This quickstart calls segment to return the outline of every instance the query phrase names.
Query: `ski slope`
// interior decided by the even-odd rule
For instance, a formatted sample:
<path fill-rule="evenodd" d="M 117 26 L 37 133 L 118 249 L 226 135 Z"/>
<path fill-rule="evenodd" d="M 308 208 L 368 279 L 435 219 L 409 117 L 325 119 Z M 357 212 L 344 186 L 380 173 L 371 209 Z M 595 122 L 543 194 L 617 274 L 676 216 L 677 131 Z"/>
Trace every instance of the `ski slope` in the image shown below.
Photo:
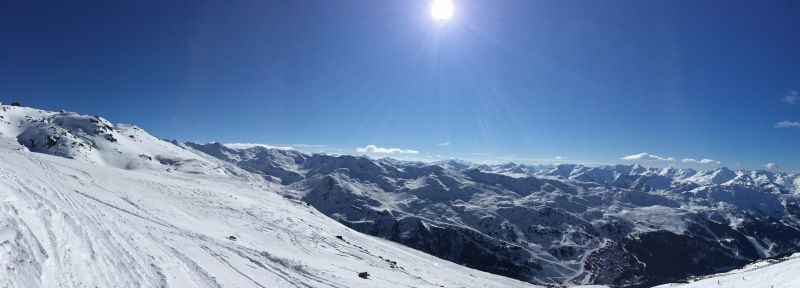
<path fill-rule="evenodd" d="M 797 274 L 800 269 L 800 254 L 796 254 L 783 261 L 775 263 L 772 261 L 761 261 L 747 266 L 747 267 L 729 272 L 708 277 L 690 283 L 682 284 L 668 284 L 657 287 L 665 288 L 669 287 L 692 288 L 726 287 L 729 288 L 753 288 L 757 287 L 774 288 L 795 288 L 800 287 L 800 278 Z"/>
<path fill-rule="evenodd" d="M 218 162 L 193 150 L 156 139 L 139 130 L 130 138 L 126 127 L 101 124 L 111 127 L 98 136 L 83 128 L 98 124 L 95 118 L 3 106 L 0 138 L 0 287 L 532 287 L 530 284 L 466 268 L 391 242 L 356 232 L 325 216 L 302 202 L 287 199 L 275 192 L 280 185 L 263 180 L 233 166 Z M 20 143 L 23 139 L 43 139 L 52 143 L 38 154 Z M 53 122 L 54 115 L 71 117 L 69 126 Z M 54 133 L 72 142 L 51 141 Z M 118 141 L 102 142 L 108 133 Z M 366 280 L 358 276 L 360 272 L 370 273 Z"/>

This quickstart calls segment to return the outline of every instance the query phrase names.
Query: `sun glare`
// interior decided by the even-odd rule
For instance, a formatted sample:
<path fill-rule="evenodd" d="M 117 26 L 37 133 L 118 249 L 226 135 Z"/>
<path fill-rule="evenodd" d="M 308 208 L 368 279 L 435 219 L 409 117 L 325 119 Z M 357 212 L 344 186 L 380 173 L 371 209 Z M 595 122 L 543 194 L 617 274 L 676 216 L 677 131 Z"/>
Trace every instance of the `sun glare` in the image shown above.
<path fill-rule="evenodd" d="M 451 19 L 454 13 L 454 3 L 450 0 L 431 0 L 431 14 L 434 19 L 441 21 Z"/>

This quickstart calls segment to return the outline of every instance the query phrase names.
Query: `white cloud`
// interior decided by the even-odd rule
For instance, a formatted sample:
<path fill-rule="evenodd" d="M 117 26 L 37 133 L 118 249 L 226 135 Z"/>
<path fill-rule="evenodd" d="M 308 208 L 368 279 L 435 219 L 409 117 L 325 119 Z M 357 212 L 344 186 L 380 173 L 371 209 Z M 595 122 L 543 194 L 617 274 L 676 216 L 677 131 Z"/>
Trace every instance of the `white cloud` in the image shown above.
<path fill-rule="evenodd" d="M 789 93 L 782 98 L 782 101 L 791 105 L 793 105 L 797 103 L 798 99 L 798 91 L 794 90 L 790 91 L 789 92 Z"/>
<path fill-rule="evenodd" d="M 722 163 L 721 162 L 716 160 L 710 159 L 704 159 L 698 160 L 691 158 L 686 158 L 681 160 L 684 163 L 696 164 L 711 165 L 719 165 Z"/>
<path fill-rule="evenodd" d="M 232 149 L 247 149 L 256 147 L 260 147 L 269 149 L 288 150 L 294 150 L 294 148 L 293 147 L 283 146 L 275 146 L 263 144 L 251 143 L 229 143 L 225 144 L 222 144 L 225 146 Z"/>
<path fill-rule="evenodd" d="M 450 142 L 440 142 L 442 143 L 438 143 L 437 146 L 450 146 L 453 144 Z"/>
<path fill-rule="evenodd" d="M 781 121 L 777 123 L 776 123 L 774 127 L 777 128 L 800 128 L 800 122 L 794 121 Z"/>
<path fill-rule="evenodd" d="M 566 157 L 562 156 L 555 156 L 554 159 L 559 160 L 566 159 Z"/>
<path fill-rule="evenodd" d="M 374 145 L 368 145 L 365 147 L 361 147 L 354 149 L 359 153 L 382 154 L 419 154 L 419 151 L 415 150 L 410 150 L 395 148 L 388 148 L 378 147 Z"/>
<path fill-rule="evenodd" d="M 763 166 L 768 170 L 776 170 L 778 169 L 778 165 L 774 163 L 768 163 Z"/>
<path fill-rule="evenodd" d="M 622 160 L 637 161 L 635 160 L 644 161 L 673 161 L 676 159 L 673 157 L 662 157 L 655 155 L 647 153 L 638 153 L 640 154 L 636 154 L 627 156 L 621 158 Z"/>
<path fill-rule="evenodd" d="M 327 148 L 327 145 L 319 144 L 291 144 L 290 143 L 291 147 L 302 148 Z"/>
<path fill-rule="evenodd" d="M 719 165 L 721 164 L 721 162 L 717 160 L 709 159 L 702 159 L 698 162 L 701 164 Z"/>

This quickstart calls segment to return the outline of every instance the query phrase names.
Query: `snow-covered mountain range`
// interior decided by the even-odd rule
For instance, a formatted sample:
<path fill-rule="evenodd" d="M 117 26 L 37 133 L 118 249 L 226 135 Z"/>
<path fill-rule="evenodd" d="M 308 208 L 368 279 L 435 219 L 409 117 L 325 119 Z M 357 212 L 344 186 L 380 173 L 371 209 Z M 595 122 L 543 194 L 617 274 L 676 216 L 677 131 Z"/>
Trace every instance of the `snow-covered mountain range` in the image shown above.
<path fill-rule="evenodd" d="M 267 149 L 262 147 L 232 147 L 217 143 L 200 144 L 186 143 L 191 147 L 283 184 L 283 194 L 308 203 L 327 215 L 356 230 L 400 243 L 445 259 L 481 270 L 539 284 L 653 285 L 736 268 L 758 259 L 795 252 L 800 248 L 800 224 L 799 179 L 796 174 L 761 171 L 735 171 L 725 168 L 703 171 L 669 168 L 659 169 L 633 165 L 602 166 L 564 165 L 537 167 L 516 164 L 478 165 L 458 160 L 430 164 L 354 156 L 310 155 L 290 150 Z"/>
<path fill-rule="evenodd" d="M 111 124 L 104 119 L 63 112 L 51 112 L 19 107 L 0 106 L 0 268 L 0 287 L 526 287 L 527 283 L 467 268 L 389 241 L 359 233 L 340 224 L 304 203 L 276 194 L 282 187 L 228 163 L 182 145 L 160 140 L 133 126 Z"/>
<path fill-rule="evenodd" d="M 104 118 L 0 105 L 0 266 L 0 286 L 23 287 L 78 286 L 163 287 L 167 286 L 228 287 L 525 287 L 527 283 L 564 285 L 601 284 L 616 286 L 648 286 L 731 270 L 760 259 L 800 252 L 800 178 L 797 174 L 762 171 L 735 171 L 725 168 L 703 171 L 670 168 L 656 169 L 637 165 L 595 166 L 572 165 L 532 166 L 515 164 L 479 165 L 461 161 L 425 163 L 344 155 L 309 154 L 255 145 L 198 144 L 159 140 L 136 126 L 112 124 Z"/>

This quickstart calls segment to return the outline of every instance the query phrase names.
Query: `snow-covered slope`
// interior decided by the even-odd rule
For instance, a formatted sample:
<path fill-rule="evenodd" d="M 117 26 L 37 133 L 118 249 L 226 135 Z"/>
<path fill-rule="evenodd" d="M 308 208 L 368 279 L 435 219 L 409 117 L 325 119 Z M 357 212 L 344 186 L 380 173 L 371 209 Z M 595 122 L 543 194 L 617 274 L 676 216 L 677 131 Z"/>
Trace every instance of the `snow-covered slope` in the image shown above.
<path fill-rule="evenodd" d="M 23 107 L 0 106 L 0 136 L 22 145 L 31 151 L 74 159 L 99 165 L 132 170 L 137 169 L 162 169 L 179 170 L 184 172 L 208 174 L 208 173 L 221 174 L 231 173 L 222 162 L 203 154 L 193 153 L 173 144 L 156 138 L 136 126 L 123 124 L 114 125 L 102 117 L 81 115 L 73 112 L 53 112 Z"/>
<path fill-rule="evenodd" d="M 800 251 L 800 204 L 795 174 L 760 171 L 734 171 L 722 168 L 707 171 L 667 168 L 648 168 L 638 165 L 623 165 L 595 167 L 565 164 L 548 167 L 533 167 L 515 164 L 501 165 L 476 165 L 461 161 L 447 161 L 428 165 L 351 156 L 308 155 L 295 151 L 229 147 L 218 143 L 203 144 L 185 144 L 213 155 L 239 155 L 221 158 L 271 179 L 277 176 L 285 185 L 282 194 L 307 202 L 323 213 L 359 231 L 391 240 L 470 267 L 535 283 L 560 284 L 653 285 L 736 268 L 758 259 Z"/>
<path fill-rule="evenodd" d="M 466 268 L 389 241 L 358 233 L 338 223 L 302 202 L 288 199 L 274 192 L 282 187 L 190 148 L 159 140 L 132 126 L 112 125 L 101 118 L 4 106 L 0 108 L 0 217 L 0 287 L 526 287 L 526 283 Z M 368 272 L 367 280 L 358 276 L 360 272 Z"/>
<path fill-rule="evenodd" d="M 676 284 L 667 284 L 657 287 L 664 288 L 670 287 L 693 288 L 706 288 L 715 287 L 738 288 L 764 287 L 773 288 L 795 288 L 800 287 L 800 278 L 797 274 L 800 269 L 800 254 L 796 254 L 786 259 L 760 261 L 730 272 L 696 279 L 688 283 Z"/>
<path fill-rule="evenodd" d="M 314 155 L 256 145 L 194 144 L 162 141 L 131 125 L 115 125 L 100 117 L 0 105 L 0 266 L 0 287 L 167 287 L 296 287 L 523 287 L 529 284 L 459 266 L 451 262 L 533 283 L 560 284 L 654 285 L 733 269 L 759 259 L 800 251 L 800 181 L 796 174 L 761 171 L 735 171 L 723 168 L 706 171 L 624 165 L 594 167 L 570 164 L 535 167 L 517 164 L 477 165 L 457 160 L 433 164 L 349 156 Z M 367 280 L 358 276 L 362 271 L 370 274 Z"/>

